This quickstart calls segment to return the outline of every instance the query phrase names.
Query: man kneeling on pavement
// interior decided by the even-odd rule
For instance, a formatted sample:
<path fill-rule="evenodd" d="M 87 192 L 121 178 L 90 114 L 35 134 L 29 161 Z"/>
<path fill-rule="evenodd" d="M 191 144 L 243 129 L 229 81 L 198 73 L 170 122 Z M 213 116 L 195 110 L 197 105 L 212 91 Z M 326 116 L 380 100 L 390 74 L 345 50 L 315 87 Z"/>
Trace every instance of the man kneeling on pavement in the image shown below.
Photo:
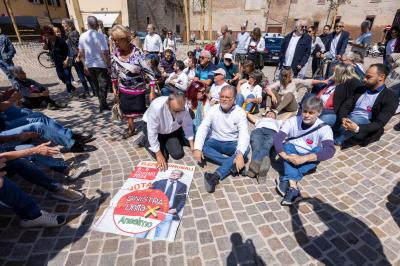
<path fill-rule="evenodd" d="M 216 185 L 230 174 L 236 174 L 244 168 L 246 158 L 249 152 L 249 136 L 247 120 L 245 111 L 235 104 L 236 94 L 236 89 L 229 84 L 221 88 L 220 97 L 220 103 L 213 106 L 206 115 L 197 131 L 194 146 L 193 155 L 197 162 L 202 163 L 203 158 L 205 158 L 221 166 L 213 173 L 205 173 L 204 180 L 206 192 L 214 193 Z"/>

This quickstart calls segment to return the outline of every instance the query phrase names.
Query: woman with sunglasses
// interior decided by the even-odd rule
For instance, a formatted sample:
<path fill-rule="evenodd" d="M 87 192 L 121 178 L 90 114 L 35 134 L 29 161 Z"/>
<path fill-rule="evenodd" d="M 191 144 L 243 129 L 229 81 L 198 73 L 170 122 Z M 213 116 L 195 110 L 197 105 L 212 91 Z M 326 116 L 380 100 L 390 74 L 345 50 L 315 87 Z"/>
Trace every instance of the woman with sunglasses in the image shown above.
<path fill-rule="evenodd" d="M 173 35 L 172 31 L 168 31 L 163 43 L 164 51 L 168 50 L 167 49 L 172 51 L 175 55 L 177 50 L 176 45 L 176 41 L 174 36 Z"/>
<path fill-rule="evenodd" d="M 205 115 L 211 106 L 206 92 L 206 88 L 204 84 L 198 81 L 194 81 L 187 90 L 185 94 L 186 94 L 187 102 L 193 121 L 194 131 L 196 132 L 202 121 Z"/>

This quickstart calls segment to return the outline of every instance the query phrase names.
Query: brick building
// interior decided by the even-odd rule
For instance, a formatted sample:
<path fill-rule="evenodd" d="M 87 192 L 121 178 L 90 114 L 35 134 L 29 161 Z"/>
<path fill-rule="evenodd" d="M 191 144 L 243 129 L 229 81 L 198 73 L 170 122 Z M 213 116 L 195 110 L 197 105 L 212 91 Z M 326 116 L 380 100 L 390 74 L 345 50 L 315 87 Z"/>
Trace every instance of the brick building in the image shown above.
<path fill-rule="evenodd" d="M 255 25 L 268 32 L 275 32 L 286 33 L 290 31 L 296 19 L 307 19 L 310 25 L 315 25 L 321 32 L 324 25 L 332 20 L 333 12 L 329 12 L 328 4 L 328 0 L 272 0 L 268 1 L 264 0 L 221 0 L 212 2 L 212 26 L 214 38 L 217 36 L 221 26 L 226 24 L 235 32 L 239 32 L 241 24 L 247 24 L 250 31 Z M 380 41 L 383 36 L 383 30 L 386 25 L 392 24 L 394 17 L 399 6 L 399 0 L 351 0 L 351 3 L 339 0 L 339 2 L 343 2 L 339 7 L 337 15 L 337 20 L 343 21 L 346 26 L 346 30 L 350 31 L 352 39 L 359 35 L 359 25 L 363 20 L 368 19 L 372 21 L 372 30 L 375 41 Z M 200 32 L 200 28 L 201 10 L 199 5 L 200 0 L 190 0 L 190 28 L 199 38 Z M 208 12 L 206 11 L 204 28 L 207 36 L 208 22 Z M 208 6 L 205 10 L 209 10 Z"/>

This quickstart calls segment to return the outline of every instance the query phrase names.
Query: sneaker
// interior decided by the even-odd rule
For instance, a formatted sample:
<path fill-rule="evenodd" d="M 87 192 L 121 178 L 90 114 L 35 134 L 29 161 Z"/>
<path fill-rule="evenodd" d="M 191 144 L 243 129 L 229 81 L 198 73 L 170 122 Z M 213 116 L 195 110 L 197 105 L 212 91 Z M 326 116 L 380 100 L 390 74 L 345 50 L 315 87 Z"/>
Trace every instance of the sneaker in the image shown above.
<path fill-rule="evenodd" d="M 67 178 L 71 180 L 74 180 L 80 177 L 83 173 L 87 172 L 88 168 L 88 166 L 86 163 L 82 163 L 80 164 L 75 164 L 68 167 L 66 171 Z"/>
<path fill-rule="evenodd" d="M 261 164 L 261 161 L 257 160 L 252 160 L 249 166 L 248 172 L 248 176 L 252 178 L 254 178 L 258 175 Z"/>
<path fill-rule="evenodd" d="M 277 192 L 283 197 L 285 197 L 286 194 L 289 188 L 289 182 L 287 181 L 283 181 L 282 182 L 281 177 L 280 177 L 276 179 L 276 186 L 277 184 L 276 188 Z"/>
<path fill-rule="evenodd" d="M 209 173 L 205 173 L 204 178 L 204 182 L 205 188 L 208 193 L 212 193 L 215 192 L 215 188 L 216 186 L 219 182 L 219 178 L 218 174 L 214 173 L 214 174 Z"/>
<path fill-rule="evenodd" d="M 59 190 L 53 193 L 52 196 L 53 198 L 69 202 L 74 202 L 82 200 L 84 198 L 84 194 L 78 191 L 74 190 L 70 187 L 62 185 L 61 184 Z"/>
<path fill-rule="evenodd" d="M 268 156 L 264 157 L 259 168 L 259 173 L 257 177 L 257 180 L 259 184 L 265 184 L 267 179 L 267 175 L 270 168 L 271 163 L 270 158 L 271 157 Z"/>
<path fill-rule="evenodd" d="M 25 228 L 36 227 L 58 227 L 63 225 L 67 222 L 65 216 L 61 215 L 51 214 L 47 212 L 42 210 L 41 212 L 41 216 L 35 219 L 31 220 L 21 220 L 20 222 L 20 226 Z"/>
<path fill-rule="evenodd" d="M 285 206 L 289 206 L 294 204 L 302 199 L 301 196 L 299 189 L 295 188 L 289 188 L 281 203 L 281 205 Z"/>

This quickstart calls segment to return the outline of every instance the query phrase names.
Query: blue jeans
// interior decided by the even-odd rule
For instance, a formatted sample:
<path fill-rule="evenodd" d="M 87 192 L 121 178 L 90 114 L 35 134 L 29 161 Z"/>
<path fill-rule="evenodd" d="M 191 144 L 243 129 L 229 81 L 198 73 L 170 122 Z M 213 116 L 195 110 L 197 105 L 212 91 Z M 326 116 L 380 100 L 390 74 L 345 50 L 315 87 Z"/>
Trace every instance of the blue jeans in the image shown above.
<path fill-rule="evenodd" d="M 234 162 L 236 155 L 237 146 L 238 142 L 236 141 L 221 141 L 210 138 L 208 138 L 205 142 L 203 149 L 203 153 L 206 158 L 221 166 L 217 168 L 216 172 L 219 176 L 221 181 L 225 178 L 230 174 L 232 170 L 234 173 L 236 169 L 231 169 L 234 167 Z M 245 161 L 249 152 L 249 148 L 244 155 Z"/>
<path fill-rule="evenodd" d="M 4 72 L 8 79 L 12 82 L 12 81 L 14 78 L 12 74 L 9 70 L 10 67 L 14 66 L 14 64 L 12 60 L 0 60 L 0 69 Z"/>
<path fill-rule="evenodd" d="M 284 181 L 294 180 L 295 181 L 299 181 L 304 177 L 302 176 L 317 166 L 318 162 L 310 162 L 300 165 L 295 165 L 285 160 L 284 161 L 284 176 L 282 176 L 281 180 Z M 285 143 L 283 149 L 287 154 L 291 154 L 306 155 L 301 153 L 297 151 L 294 145 L 290 143 Z M 321 149 L 321 147 L 315 147 L 315 148 L 310 151 L 310 152 L 306 154 L 315 153 L 319 152 Z"/>
<path fill-rule="evenodd" d="M 58 77 L 66 86 L 67 92 L 71 93 L 72 91 L 72 83 L 71 67 L 64 68 L 63 63 L 64 62 L 58 61 L 56 59 L 55 64 L 56 72 Z"/>
<path fill-rule="evenodd" d="M 269 156 L 270 151 L 273 145 L 273 140 L 276 133 L 274 130 L 266 128 L 256 128 L 256 129 L 252 131 L 250 138 L 250 142 L 252 150 L 252 161 L 257 161 L 257 160 L 261 161 L 264 157 Z"/>
<path fill-rule="evenodd" d="M 0 201 L 9 207 L 11 207 L 18 216 L 22 219 L 28 220 L 32 220 L 37 218 L 42 214 L 39 208 L 29 195 L 28 195 L 23 191 L 13 182 L 4 176 L 3 179 L 3 185 L 0 189 Z"/>
<path fill-rule="evenodd" d="M 244 96 L 241 94 L 237 94 L 236 99 L 236 105 L 238 105 L 241 109 L 245 101 Z M 250 103 L 246 104 L 244 109 L 249 112 L 253 109 L 252 108 L 257 104 L 253 103 Z M 246 99 L 253 99 L 256 97 L 253 95 L 248 95 Z"/>
<path fill-rule="evenodd" d="M 323 110 L 320 116 L 319 117 L 323 122 L 327 124 L 333 128 L 334 127 L 336 123 L 337 117 L 336 113 L 332 110 Z"/>
<path fill-rule="evenodd" d="M 71 148 L 76 140 L 72 139 L 73 134 L 72 130 L 65 128 L 61 125 L 56 122 L 52 119 L 40 113 L 35 112 L 31 114 L 14 120 L 10 120 L 5 122 L 6 126 L 5 131 L 0 132 L 0 136 L 4 136 L 13 135 L 19 134 L 23 132 L 35 132 L 40 134 L 41 138 L 54 142 L 55 144 L 64 146 L 67 148 Z"/>
<path fill-rule="evenodd" d="M 73 65 L 79 78 L 84 89 L 86 93 L 89 93 L 89 89 L 86 78 L 84 72 L 84 67 L 82 62 L 74 62 Z M 72 74 L 71 72 L 71 76 L 72 78 Z M 94 88 L 92 88 L 93 90 L 94 92 Z"/>
<path fill-rule="evenodd" d="M 342 145 L 345 140 L 349 139 L 357 134 L 351 131 L 346 131 L 343 126 L 340 126 L 339 131 L 338 129 L 339 135 L 335 140 L 335 144 L 340 145 Z M 349 117 L 348 118 L 358 125 L 369 124 L 370 122 L 371 121 L 366 118 L 361 116 L 353 115 L 349 115 Z"/>
<path fill-rule="evenodd" d="M 171 224 L 173 221 L 173 215 L 168 213 L 167 213 L 165 218 L 155 229 L 154 239 L 157 239 L 166 240 L 168 236 Z M 151 231 L 146 231 L 148 232 L 138 233 L 140 234 L 135 234 L 135 237 L 140 238 L 146 238 L 148 234 Z"/>
<path fill-rule="evenodd" d="M 52 192 L 57 191 L 58 187 L 58 183 L 50 178 L 36 166 L 31 162 L 28 159 L 22 158 L 11 160 L 12 161 L 7 161 L 4 170 L 11 174 L 17 174 L 26 180 L 32 183 L 40 186 Z"/>
<path fill-rule="evenodd" d="M 19 108 L 14 105 L 5 110 L 4 113 L 2 115 L 3 119 L 6 121 L 14 120 L 23 117 L 25 117 L 34 113 L 32 110 L 25 108 Z"/>

